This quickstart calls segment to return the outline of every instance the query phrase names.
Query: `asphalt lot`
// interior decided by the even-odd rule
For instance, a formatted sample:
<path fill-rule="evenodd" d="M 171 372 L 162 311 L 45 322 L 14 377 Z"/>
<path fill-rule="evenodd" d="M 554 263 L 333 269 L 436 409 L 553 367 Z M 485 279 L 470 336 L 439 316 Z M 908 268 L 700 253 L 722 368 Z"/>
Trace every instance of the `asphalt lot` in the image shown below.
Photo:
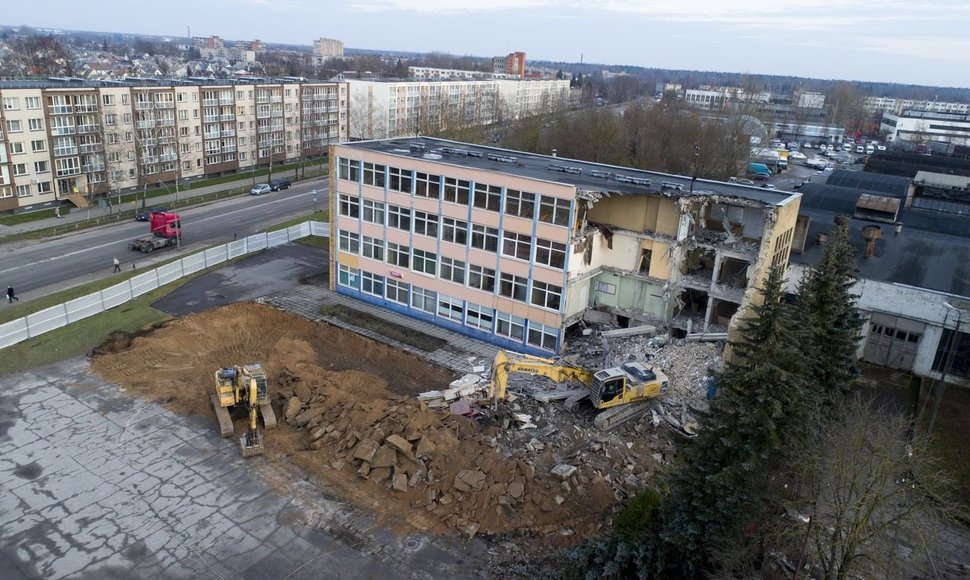
<path fill-rule="evenodd" d="M 0 391 L 0 577 L 7 579 L 34 578 L 240 578 L 263 579 L 304 578 L 460 578 L 482 575 L 487 550 L 482 542 L 414 535 L 407 536 L 379 527 L 353 507 L 327 498 L 326 491 L 301 478 L 301 474 L 273 470 L 263 458 L 242 459 L 235 440 L 220 438 L 210 418 L 177 415 L 152 402 L 134 398 L 94 376 L 85 358 L 75 358 L 25 373 L 3 377 L 4 390 Z M 158 305 L 174 312 L 195 311 L 296 286 L 300 277 L 321 272 L 323 252 L 316 248 L 293 244 L 271 250 L 195 280 Z"/>

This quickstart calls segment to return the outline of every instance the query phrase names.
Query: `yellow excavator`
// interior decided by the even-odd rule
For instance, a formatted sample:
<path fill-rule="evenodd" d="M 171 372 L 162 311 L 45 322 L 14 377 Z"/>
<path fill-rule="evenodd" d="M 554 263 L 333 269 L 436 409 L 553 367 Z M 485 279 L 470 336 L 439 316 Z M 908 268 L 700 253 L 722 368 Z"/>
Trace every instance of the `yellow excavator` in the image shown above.
<path fill-rule="evenodd" d="M 258 415 L 261 414 L 266 429 L 276 428 L 277 424 L 276 417 L 271 405 L 269 397 L 267 375 L 259 362 L 246 365 L 221 368 L 215 372 L 215 394 L 211 395 L 211 402 L 219 424 L 221 436 L 225 438 L 233 435 L 234 430 L 232 418 L 233 411 L 245 408 L 248 415 L 248 425 L 246 433 L 239 439 L 242 457 L 249 457 L 263 454 L 264 449 L 262 433 L 258 430 Z"/>
<path fill-rule="evenodd" d="M 572 382 L 582 383 L 585 387 L 566 400 L 566 407 L 571 410 L 579 401 L 588 398 L 594 407 L 600 411 L 594 419 L 594 426 L 602 430 L 609 430 L 643 413 L 648 409 L 650 400 L 666 393 L 670 382 L 665 374 L 640 362 L 629 362 L 617 367 L 597 370 L 562 365 L 553 360 L 500 350 L 493 361 L 490 395 L 495 403 L 506 400 L 508 374 L 513 373 L 522 373 L 547 377 L 557 383 Z"/>

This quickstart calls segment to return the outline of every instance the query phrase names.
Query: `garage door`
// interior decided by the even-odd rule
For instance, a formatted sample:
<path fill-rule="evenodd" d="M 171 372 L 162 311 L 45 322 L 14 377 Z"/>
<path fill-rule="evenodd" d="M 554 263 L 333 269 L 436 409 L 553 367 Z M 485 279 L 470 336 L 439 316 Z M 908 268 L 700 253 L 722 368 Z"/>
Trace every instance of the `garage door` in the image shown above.
<path fill-rule="evenodd" d="M 921 339 L 925 328 L 925 324 L 908 319 L 877 313 L 873 313 L 869 323 L 869 331 L 863 357 L 865 361 L 887 367 L 911 371 Z"/>

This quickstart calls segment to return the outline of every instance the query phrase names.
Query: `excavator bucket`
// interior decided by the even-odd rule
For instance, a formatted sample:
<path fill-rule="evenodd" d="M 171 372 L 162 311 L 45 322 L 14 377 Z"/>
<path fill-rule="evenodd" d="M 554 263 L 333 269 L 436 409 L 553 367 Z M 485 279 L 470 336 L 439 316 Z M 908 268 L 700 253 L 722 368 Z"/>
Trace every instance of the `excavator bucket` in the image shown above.
<path fill-rule="evenodd" d="M 258 431 L 254 430 L 249 430 L 240 440 L 241 453 L 243 457 L 249 457 L 262 455 L 264 451 L 263 440 Z"/>

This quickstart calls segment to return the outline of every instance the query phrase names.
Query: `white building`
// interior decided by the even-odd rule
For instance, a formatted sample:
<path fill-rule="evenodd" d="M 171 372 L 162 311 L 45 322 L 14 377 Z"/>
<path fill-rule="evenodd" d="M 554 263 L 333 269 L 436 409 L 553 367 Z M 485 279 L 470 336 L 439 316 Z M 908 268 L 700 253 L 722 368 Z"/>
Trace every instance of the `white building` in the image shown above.
<path fill-rule="evenodd" d="M 912 110 L 943 113 L 962 114 L 970 114 L 970 104 L 966 103 L 950 102 L 910 99 L 901 99 L 885 97 L 865 97 L 863 106 L 865 111 L 869 113 L 882 112 L 892 112 L 900 115 L 905 110 Z"/>
<path fill-rule="evenodd" d="M 942 113 L 923 111 L 907 110 L 899 114 L 885 111 L 880 126 L 880 132 L 887 135 L 886 140 L 890 142 L 905 141 L 924 144 L 933 142 L 964 146 L 970 145 L 970 114 Z"/>

